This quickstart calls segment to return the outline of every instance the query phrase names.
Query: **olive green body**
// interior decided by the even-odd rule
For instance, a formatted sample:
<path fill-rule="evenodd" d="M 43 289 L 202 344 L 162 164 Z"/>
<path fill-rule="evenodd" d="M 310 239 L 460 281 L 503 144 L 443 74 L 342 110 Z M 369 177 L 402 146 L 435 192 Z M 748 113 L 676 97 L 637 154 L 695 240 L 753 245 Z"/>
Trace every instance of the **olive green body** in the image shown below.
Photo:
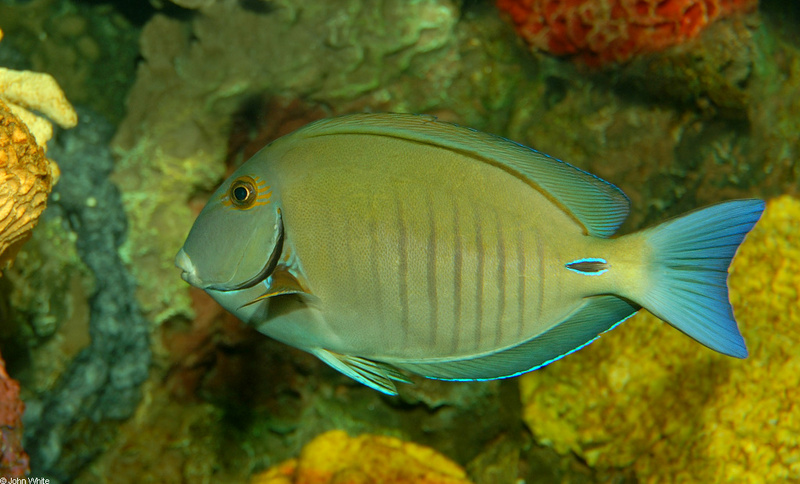
<path fill-rule="evenodd" d="M 564 264 L 588 255 L 616 262 L 617 241 L 587 236 L 582 226 L 532 185 L 500 168 L 450 150 L 378 136 L 350 135 L 310 138 L 282 153 L 279 145 L 269 155 L 267 176 L 279 188 L 286 236 L 319 303 L 305 310 L 258 325 L 262 332 L 300 347 L 319 345 L 332 351 L 386 361 L 459 358 L 485 354 L 518 344 L 553 327 L 581 304 L 583 297 L 613 290 L 615 276 L 587 277 L 566 270 Z M 626 261 L 637 260 L 628 243 Z"/>

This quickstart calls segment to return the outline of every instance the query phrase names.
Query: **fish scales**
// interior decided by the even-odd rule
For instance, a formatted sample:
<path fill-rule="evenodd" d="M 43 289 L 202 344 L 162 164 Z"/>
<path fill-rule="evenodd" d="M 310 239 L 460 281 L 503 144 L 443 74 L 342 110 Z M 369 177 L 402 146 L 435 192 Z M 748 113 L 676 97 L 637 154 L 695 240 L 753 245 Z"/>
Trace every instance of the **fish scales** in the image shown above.
<path fill-rule="evenodd" d="M 314 293 L 323 300 L 335 333 L 346 339 L 335 351 L 358 351 L 368 357 L 407 358 L 478 354 L 513 344 L 554 324 L 569 308 L 547 308 L 545 304 L 517 305 L 516 301 L 544 301 L 547 289 L 539 279 L 544 272 L 544 249 L 538 235 L 543 230 L 536 222 L 571 224 L 576 233 L 580 228 L 539 192 L 505 172 L 465 156 L 428 145 L 415 145 L 412 157 L 406 144 L 399 140 L 353 135 L 344 137 L 311 139 L 285 156 L 275 170 L 280 179 L 287 234 L 299 254 Z M 372 158 L 346 158 L 353 145 L 366 146 L 380 142 L 383 157 L 377 167 Z M 500 261 L 501 233 L 515 234 L 516 247 Z M 303 176 L 280 176 L 282 166 L 303 166 Z M 347 316 L 356 311 L 365 322 L 355 331 Z M 505 273 L 515 283 L 504 289 Z M 380 346 L 387 338 L 396 343 L 389 348 Z M 499 315 L 502 307 L 516 308 Z M 452 179 L 451 189 L 441 184 Z M 345 168 L 338 160 L 347 160 Z"/>
<path fill-rule="evenodd" d="M 582 348 L 644 307 L 705 346 L 727 355 L 743 359 L 748 353 L 728 300 L 727 269 L 737 248 L 764 210 L 763 200 L 735 200 L 707 207 L 639 232 L 612 238 L 629 212 L 629 199 L 613 185 L 554 158 L 507 140 L 424 116 L 396 114 L 359 114 L 315 122 L 272 143 L 236 170 L 210 198 L 175 259 L 184 280 L 208 292 L 217 302 L 262 333 L 309 352 L 348 377 L 387 394 L 396 394 L 394 381 L 409 382 L 399 370 L 446 380 L 479 380 L 509 377 L 539 368 Z"/>

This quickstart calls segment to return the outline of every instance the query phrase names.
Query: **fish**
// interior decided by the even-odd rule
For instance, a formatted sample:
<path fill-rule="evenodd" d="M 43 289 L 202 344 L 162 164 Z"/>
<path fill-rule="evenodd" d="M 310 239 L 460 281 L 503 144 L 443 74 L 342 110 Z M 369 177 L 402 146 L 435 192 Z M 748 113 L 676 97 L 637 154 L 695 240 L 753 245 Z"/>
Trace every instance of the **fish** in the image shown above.
<path fill-rule="evenodd" d="M 411 383 L 409 373 L 445 381 L 480 381 L 512 377 L 541 368 L 593 342 L 643 308 L 711 350 L 742 359 L 748 354 L 729 301 L 727 279 L 731 259 L 764 210 L 764 200 L 744 199 L 719 203 L 626 235 L 615 234 L 629 213 L 630 201 L 618 187 L 565 162 L 508 139 L 442 121 L 430 115 L 362 113 L 316 121 L 269 144 L 239 167 L 213 194 L 197 218 L 175 260 L 184 281 L 206 292 L 227 310 L 263 334 L 310 353 L 350 378 L 388 395 L 397 395 L 395 382 Z"/>

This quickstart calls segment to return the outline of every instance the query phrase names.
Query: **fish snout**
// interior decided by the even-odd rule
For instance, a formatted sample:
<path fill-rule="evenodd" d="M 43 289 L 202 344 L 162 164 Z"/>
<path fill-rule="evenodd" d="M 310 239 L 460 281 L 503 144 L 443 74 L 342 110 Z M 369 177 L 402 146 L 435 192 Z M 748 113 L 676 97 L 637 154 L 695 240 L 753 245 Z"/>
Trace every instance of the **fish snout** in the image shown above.
<path fill-rule="evenodd" d="M 186 253 L 182 247 L 175 258 L 175 266 L 181 269 L 181 278 L 186 282 L 193 286 L 202 288 L 203 284 L 199 277 L 197 276 L 195 267 L 190 258 Z"/>

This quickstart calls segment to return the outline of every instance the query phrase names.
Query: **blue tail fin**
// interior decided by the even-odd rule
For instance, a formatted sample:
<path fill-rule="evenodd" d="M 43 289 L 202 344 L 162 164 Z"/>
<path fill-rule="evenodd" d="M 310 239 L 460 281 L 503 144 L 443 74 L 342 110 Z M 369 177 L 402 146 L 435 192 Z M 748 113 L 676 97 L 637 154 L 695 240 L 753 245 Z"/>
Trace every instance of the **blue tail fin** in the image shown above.
<path fill-rule="evenodd" d="M 647 230 L 647 239 L 653 250 L 649 263 L 650 287 L 638 302 L 655 315 L 709 348 L 724 354 L 739 358 L 748 357 L 743 338 L 738 329 L 728 297 L 727 270 L 739 246 L 760 217 L 766 204 L 761 200 L 750 199 L 725 202 L 690 213 Z"/>

